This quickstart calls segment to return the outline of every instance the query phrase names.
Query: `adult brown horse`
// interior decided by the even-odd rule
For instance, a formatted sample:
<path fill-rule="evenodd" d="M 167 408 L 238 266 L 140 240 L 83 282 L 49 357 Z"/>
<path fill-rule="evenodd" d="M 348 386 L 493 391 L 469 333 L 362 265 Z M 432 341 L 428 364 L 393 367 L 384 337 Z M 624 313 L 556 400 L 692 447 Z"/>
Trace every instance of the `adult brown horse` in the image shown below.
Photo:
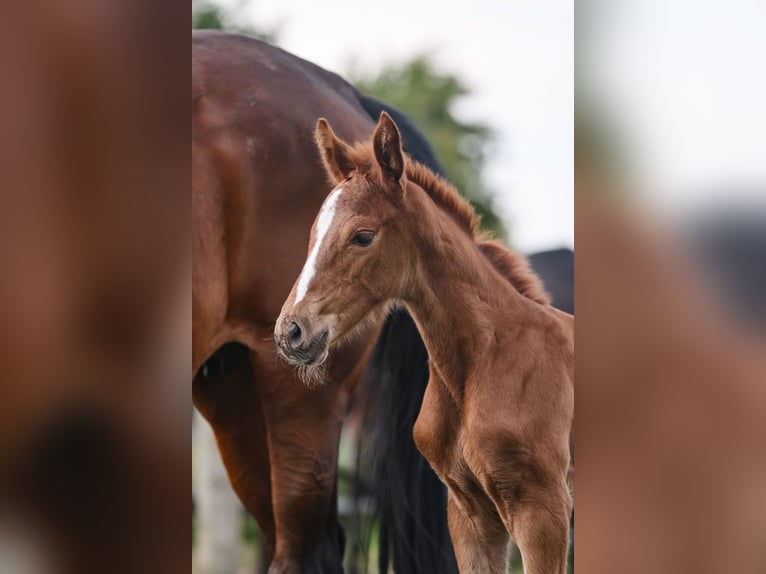
<path fill-rule="evenodd" d="M 411 312 L 428 348 L 431 374 L 422 408 L 414 429 L 415 442 L 448 487 L 450 531 L 461 573 L 476 572 L 502 574 L 507 571 L 508 535 L 513 535 L 521 550 L 525 571 L 530 574 L 565 574 L 572 502 L 568 482 L 574 403 L 573 317 L 550 306 L 550 301 L 524 259 L 480 234 L 475 212 L 454 188 L 422 165 L 410 162 L 402 152 L 399 130 L 384 111 L 371 141 L 352 147 L 337 137 L 325 119 L 319 120 L 315 139 L 334 188 L 323 204 L 314 225 L 308 258 L 276 322 L 275 336 L 280 352 L 291 362 L 314 372 L 334 349 L 399 303 Z"/>
<path fill-rule="evenodd" d="M 384 572 L 391 552 L 396 572 L 448 572 L 456 570 L 446 530 L 443 487 L 414 448 L 410 431 L 426 385 L 425 352 L 410 319 L 402 314 L 371 325 L 330 358 L 326 384 L 310 390 L 298 382 L 294 369 L 276 357 L 272 332 L 283 301 L 303 263 L 311 225 L 326 193 L 327 180 L 311 139 L 317 117 L 330 117 L 342 135 L 352 140 L 368 136 L 382 105 L 365 97 L 339 77 L 265 43 L 246 37 L 207 32 L 192 34 L 192 105 L 193 337 L 192 362 L 194 403 L 213 427 L 233 488 L 262 529 L 271 561 L 269 572 L 341 572 L 344 541 L 336 511 L 336 465 L 340 430 L 370 356 L 375 367 L 367 373 L 376 386 L 385 386 L 397 400 L 377 419 L 386 425 L 386 443 L 396 452 L 378 451 L 387 464 L 375 466 L 385 478 L 371 481 L 387 491 L 381 514 L 381 553 Z M 435 160 L 423 138 L 410 129 L 405 142 L 420 159 L 435 167 Z"/>

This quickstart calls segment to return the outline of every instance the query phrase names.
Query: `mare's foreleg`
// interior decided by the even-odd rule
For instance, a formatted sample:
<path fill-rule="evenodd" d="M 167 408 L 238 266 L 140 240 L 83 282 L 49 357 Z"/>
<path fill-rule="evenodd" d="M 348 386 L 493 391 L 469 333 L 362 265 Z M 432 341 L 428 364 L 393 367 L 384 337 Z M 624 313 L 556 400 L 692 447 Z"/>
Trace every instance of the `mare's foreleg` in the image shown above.
<path fill-rule="evenodd" d="M 341 573 L 344 544 L 343 532 L 337 520 L 336 481 L 338 446 L 342 423 L 348 404 L 347 393 L 332 382 L 310 390 L 296 380 L 293 369 L 280 364 L 268 373 L 256 372 L 256 379 L 263 393 L 263 403 L 268 431 L 272 487 L 272 498 L 277 539 L 276 551 L 268 574 Z"/>
<path fill-rule="evenodd" d="M 276 547 L 276 530 L 273 516 L 271 498 L 270 469 L 266 426 L 260 397 L 254 381 L 254 375 L 249 360 L 238 362 L 234 371 L 208 378 L 198 374 L 193 383 L 193 400 L 196 407 L 211 425 L 215 434 L 220 453 L 234 490 L 248 511 L 256 520 L 264 537 L 267 555 L 273 557 Z"/>

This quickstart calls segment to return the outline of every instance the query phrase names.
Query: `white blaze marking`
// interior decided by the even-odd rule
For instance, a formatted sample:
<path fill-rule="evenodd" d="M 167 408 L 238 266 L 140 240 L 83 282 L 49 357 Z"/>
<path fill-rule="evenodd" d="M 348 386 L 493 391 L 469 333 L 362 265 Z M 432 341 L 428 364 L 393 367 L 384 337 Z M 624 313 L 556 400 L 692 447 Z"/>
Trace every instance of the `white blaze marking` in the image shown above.
<path fill-rule="evenodd" d="M 296 294 L 296 298 L 294 304 L 298 304 L 305 296 L 311 281 L 316 272 L 316 262 L 322 242 L 333 221 L 337 201 L 342 191 L 342 188 L 338 188 L 331 193 L 324 203 L 320 211 L 317 222 L 315 241 L 299 278 Z"/>

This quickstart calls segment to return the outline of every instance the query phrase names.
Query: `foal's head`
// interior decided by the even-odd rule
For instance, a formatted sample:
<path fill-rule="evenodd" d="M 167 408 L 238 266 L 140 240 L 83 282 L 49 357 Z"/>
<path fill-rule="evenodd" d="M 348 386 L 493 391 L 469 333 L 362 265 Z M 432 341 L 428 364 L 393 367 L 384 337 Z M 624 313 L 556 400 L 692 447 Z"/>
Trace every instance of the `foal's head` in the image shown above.
<path fill-rule="evenodd" d="M 384 112 L 381 116 L 370 145 L 351 147 L 336 136 L 326 120 L 320 119 L 316 128 L 316 139 L 324 165 L 334 186 L 313 224 L 306 263 L 283 307 L 274 331 L 280 353 L 290 362 L 304 366 L 317 366 L 323 363 L 333 345 L 353 333 L 358 327 L 381 317 L 387 312 L 389 304 L 400 297 L 412 265 L 412 235 L 408 230 L 412 222 L 404 207 L 405 161 L 398 129 L 391 118 Z"/>

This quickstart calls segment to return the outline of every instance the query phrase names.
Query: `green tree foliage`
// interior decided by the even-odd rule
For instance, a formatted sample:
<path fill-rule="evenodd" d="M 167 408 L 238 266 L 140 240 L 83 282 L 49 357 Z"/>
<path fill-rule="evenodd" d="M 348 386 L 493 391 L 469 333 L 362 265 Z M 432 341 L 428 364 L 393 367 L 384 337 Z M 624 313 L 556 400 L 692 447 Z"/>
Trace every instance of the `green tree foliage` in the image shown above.
<path fill-rule="evenodd" d="M 484 228 L 494 231 L 500 237 L 505 237 L 505 229 L 494 209 L 491 194 L 482 177 L 487 155 L 493 136 L 491 129 L 483 123 L 462 121 L 453 113 L 453 106 L 458 100 L 469 95 L 470 91 L 457 76 L 437 71 L 428 57 L 421 55 L 402 65 L 388 65 L 379 74 L 365 75 L 353 69 L 349 75 L 356 86 L 363 92 L 390 104 L 405 112 L 424 133 L 433 146 L 451 181 L 467 197 L 482 216 Z"/>
<path fill-rule="evenodd" d="M 192 0 L 192 29 L 204 29 L 221 30 L 246 34 L 273 43 L 275 40 L 275 32 L 240 24 L 244 19 L 239 10 L 227 10 L 213 2 L 206 0 Z"/>
<path fill-rule="evenodd" d="M 210 29 L 221 30 L 225 29 L 224 20 L 221 8 L 213 4 L 198 2 L 192 2 L 192 29 Z"/>

